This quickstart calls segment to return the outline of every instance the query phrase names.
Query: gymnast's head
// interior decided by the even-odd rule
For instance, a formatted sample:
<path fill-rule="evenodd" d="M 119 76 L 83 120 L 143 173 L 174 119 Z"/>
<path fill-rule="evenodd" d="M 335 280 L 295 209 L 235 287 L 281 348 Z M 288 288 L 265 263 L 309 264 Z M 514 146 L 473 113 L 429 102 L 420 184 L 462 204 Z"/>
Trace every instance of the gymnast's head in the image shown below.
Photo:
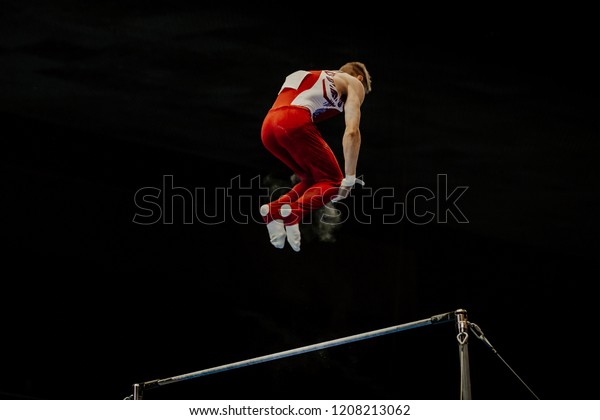
<path fill-rule="evenodd" d="M 364 63 L 356 61 L 352 61 L 354 62 L 349 62 L 341 66 L 339 70 L 357 78 L 363 84 L 366 94 L 371 93 L 371 77 Z"/>

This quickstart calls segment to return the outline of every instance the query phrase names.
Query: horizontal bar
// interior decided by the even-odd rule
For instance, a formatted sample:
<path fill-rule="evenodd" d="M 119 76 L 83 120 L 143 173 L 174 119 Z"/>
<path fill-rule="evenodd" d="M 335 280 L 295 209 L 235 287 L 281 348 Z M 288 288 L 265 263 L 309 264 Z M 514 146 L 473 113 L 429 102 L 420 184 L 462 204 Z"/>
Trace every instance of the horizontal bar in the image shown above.
<path fill-rule="evenodd" d="M 149 381 L 141 384 L 144 389 L 150 389 L 169 384 L 222 372 L 266 362 L 324 349 L 389 334 L 433 324 L 447 322 L 451 321 L 455 319 L 455 312 L 449 312 L 444 314 L 433 316 L 429 318 L 404 324 L 376 330 L 319 343 L 298 348 L 267 355 L 236 362 L 168 378 Z"/>

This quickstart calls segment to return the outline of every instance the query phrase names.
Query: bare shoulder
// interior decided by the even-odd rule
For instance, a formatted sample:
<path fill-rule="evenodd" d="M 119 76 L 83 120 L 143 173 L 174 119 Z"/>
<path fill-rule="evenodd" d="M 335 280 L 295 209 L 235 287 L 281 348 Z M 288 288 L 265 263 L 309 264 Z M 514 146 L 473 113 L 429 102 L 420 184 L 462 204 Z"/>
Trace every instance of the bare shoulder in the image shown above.
<path fill-rule="evenodd" d="M 355 78 L 346 73 L 342 72 L 335 72 L 333 77 L 336 87 L 340 93 L 346 93 L 348 86 L 353 81 L 350 79 L 355 79 Z"/>
<path fill-rule="evenodd" d="M 364 88 L 361 82 L 355 77 L 343 72 L 337 72 L 334 76 L 334 82 L 338 91 L 341 95 L 348 96 L 352 96 L 356 95 L 361 103 L 364 98 L 365 94 Z"/>

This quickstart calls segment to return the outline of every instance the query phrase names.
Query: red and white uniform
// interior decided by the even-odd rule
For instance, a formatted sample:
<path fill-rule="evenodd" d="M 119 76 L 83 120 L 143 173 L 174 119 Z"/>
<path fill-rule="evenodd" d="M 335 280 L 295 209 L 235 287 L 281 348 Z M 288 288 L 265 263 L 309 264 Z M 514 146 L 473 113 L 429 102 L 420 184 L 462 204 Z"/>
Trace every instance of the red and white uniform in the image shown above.
<path fill-rule="evenodd" d="M 313 121 L 317 122 L 326 119 L 343 112 L 344 103 L 341 98 L 336 89 L 333 79 L 335 72 L 331 71 L 304 71 L 300 70 L 288 75 L 279 92 L 278 97 L 273 106 L 272 109 L 287 105 L 299 106 L 307 108 L 311 113 Z"/>
<path fill-rule="evenodd" d="M 304 71 L 300 70 L 287 76 L 274 103 L 263 121 L 261 136 L 263 144 L 271 153 L 289 167 L 301 180 L 287 193 L 269 204 L 270 211 L 264 218 L 265 224 L 275 219 L 282 219 L 286 226 L 298 223 L 308 214 L 328 203 L 337 193 L 343 177 L 343 173 L 335 156 L 317 128 L 316 123 L 342 113 L 344 109 L 344 100 L 337 91 L 333 78 L 335 71 L 323 70 Z M 283 204 L 290 204 L 293 214 L 283 218 L 278 212 Z"/>

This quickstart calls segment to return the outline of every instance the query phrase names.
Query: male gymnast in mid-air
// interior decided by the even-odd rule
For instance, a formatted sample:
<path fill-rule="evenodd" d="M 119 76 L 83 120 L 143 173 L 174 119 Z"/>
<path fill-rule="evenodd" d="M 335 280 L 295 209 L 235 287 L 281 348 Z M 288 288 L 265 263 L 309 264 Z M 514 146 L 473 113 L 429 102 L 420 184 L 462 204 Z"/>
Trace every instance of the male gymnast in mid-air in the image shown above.
<path fill-rule="evenodd" d="M 299 225 L 304 216 L 332 202 L 346 198 L 355 183 L 365 184 L 356 177 L 357 164 L 361 142 L 360 122 L 362 105 L 366 95 L 371 92 L 371 77 L 366 67 L 361 61 L 347 62 L 337 70 L 299 70 L 288 75 L 282 85 L 275 101 L 264 119 L 261 132 L 262 142 L 266 149 L 292 170 L 299 180 L 290 191 L 260 208 L 260 213 L 267 227 L 271 244 L 277 248 L 283 248 L 286 240 L 294 251 L 300 251 L 301 237 Z M 332 150 L 322 136 L 316 124 L 324 120 L 344 113 L 345 127 L 342 139 L 344 166 L 343 172 Z"/>

